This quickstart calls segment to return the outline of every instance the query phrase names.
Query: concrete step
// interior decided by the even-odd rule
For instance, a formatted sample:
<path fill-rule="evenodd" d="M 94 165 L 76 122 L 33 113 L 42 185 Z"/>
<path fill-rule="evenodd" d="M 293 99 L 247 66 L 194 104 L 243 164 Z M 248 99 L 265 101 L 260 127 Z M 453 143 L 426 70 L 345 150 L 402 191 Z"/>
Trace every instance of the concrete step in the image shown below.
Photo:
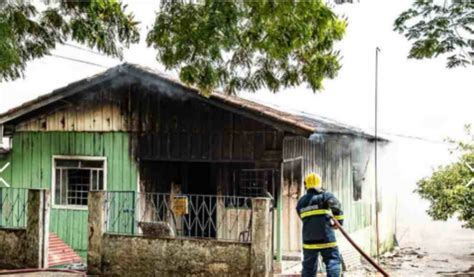
<path fill-rule="evenodd" d="M 68 245 L 55 234 L 50 232 L 49 237 L 48 262 L 49 267 L 74 263 L 82 263 L 82 260 L 78 254 Z"/>

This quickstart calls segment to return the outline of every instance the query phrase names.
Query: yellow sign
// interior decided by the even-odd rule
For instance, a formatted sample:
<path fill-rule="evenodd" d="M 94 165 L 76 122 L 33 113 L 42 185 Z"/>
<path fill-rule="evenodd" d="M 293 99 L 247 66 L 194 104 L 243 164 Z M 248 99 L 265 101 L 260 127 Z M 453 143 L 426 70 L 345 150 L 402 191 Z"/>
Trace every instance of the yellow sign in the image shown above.
<path fill-rule="evenodd" d="M 173 212 L 175 216 L 180 216 L 188 214 L 188 198 L 185 196 L 175 196 L 173 202 Z"/>

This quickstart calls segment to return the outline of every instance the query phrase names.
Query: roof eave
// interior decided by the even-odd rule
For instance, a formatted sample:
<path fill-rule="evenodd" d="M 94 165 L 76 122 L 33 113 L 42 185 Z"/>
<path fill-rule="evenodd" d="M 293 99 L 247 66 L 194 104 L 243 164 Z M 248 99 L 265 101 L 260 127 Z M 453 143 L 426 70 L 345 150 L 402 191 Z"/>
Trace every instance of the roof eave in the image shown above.
<path fill-rule="evenodd" d="M 88 78 L 82 79 L 76 82 L 71 83 L 64 87 L 55 90 L 49 93 L 38 98 L 34 99 L 12 109 L 0 114 L 0 124 L 5 124 L 12 120 L 16 119 L 33 111 L 46 106 L 50 104 L 68 97 L 100 83 L 115 78 L 120 74 L 120 70 L 117 68 L 113 68 L 106 71 L 93 76 Z"/>

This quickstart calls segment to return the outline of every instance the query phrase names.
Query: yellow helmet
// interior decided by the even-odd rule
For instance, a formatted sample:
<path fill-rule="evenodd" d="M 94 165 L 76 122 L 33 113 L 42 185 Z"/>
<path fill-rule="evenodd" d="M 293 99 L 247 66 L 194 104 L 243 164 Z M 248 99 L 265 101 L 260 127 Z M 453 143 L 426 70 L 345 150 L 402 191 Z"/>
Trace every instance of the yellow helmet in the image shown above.
<path fill-rule="evenodd" d="M 312 172 L 313 173 L 309 173 L 305 178 L 305 188 L 308 189 L 316 189 L 321 187 L 321 176 L 317 174 Z"/>

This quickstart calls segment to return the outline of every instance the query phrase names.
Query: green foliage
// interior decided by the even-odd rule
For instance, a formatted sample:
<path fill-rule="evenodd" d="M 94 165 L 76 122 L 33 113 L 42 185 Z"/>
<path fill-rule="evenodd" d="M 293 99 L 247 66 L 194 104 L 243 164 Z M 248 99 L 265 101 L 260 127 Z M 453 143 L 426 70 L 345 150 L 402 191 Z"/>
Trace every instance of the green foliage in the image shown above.
<path fill-rule="evenodd" d="M 460 153 L 460 157 L 458 161 L 449 165 L 440 167 L 434 171 L 431 177 L 423 179 L 418 182 L 416 192 L 418 192 L 422 198 L 426 199 L 431 203 L 428 213 L 434 220 L 446 220 L 456 214 L 459 220 L 465 222 L 465 227 L 474 229 L 474 182 L 470 183 L 474 178 L 474 173 L 469 167 L 474 168 L 474 137 L 470 132 L 470 128 L 466 127 L 469 141 L 463 142 L 457 142 L 458 146 L 456 150 Z"/>
<path fill-rule="evenodd" d="M 432 0 L 417 0 L 410 9 L 400 14 L 394 24 L 395 30 L 403 34 L 410 41 L 414 41 L 408 57 L 417 59 L 432 58 L 442 54 L 450 54 L 447 58 L 447 67 L 452 68 L 458 66 L 465 66 L 473 63 L 471 55 L 474 55 L 474 1 L 451 0 L 451 1 L 445 0 L 443 5 L 438 5 Z"/>
<path fill-rule="evenodd" d="M 305 83 L 315 91 L 321 89 L 323 78 L 334 78 L 340 68 L 339 53 L 333 50 L 335 42 L 342 39 L 346 26 L 346 21 L 339 18 L 321 0 L 303 1 L 246 0 L 238 1 L 206 0 L 197 5 L 181 0 L 164 1 L 152 29 L 147 35 L 147 43 L 158 50 L 157 60 L 165 65 L 167 69 L 179 69 L 180 79 L 187 84 L 197 86 L 203 94 L 208 94 L 214 89 L 220 87 L 230 94 L 240 90 L 254 91 L 265 87 L 275 92 L 282 88 L 295 86 Z"/>
<path fill-rule="evenodd" d="M 321 89 L 323 78 L 334 78 L 340 68 L 339 53 L 333 50 L 335 42 L 341 40 L 346 28 L 346 21 L 337 17 L 322 0 L 306 1 L 280 0 L 252 0 L 236 1 L 204 0 L 197 4 L 187 0 L 164 0 L 154 24 L 147 37 L 148 45 L 158 49 L 157 60 L 169 69 L 178 69 L 181 80 L 188 84 L 197 86 L 203 94 L 208 94 L 215 88 L 223 88 L 228 93 L 234 93 L 239 90 L 255 91 L 264 87 L 273 91 L 306 83 L 315 91 Z M 87 45 L 113 57 L 122 57 L 121 48 L 139 40 L 137 25 L 132 14 L 126 13 L 126 6 L 114 0 L 95 0 L 85 1 L 63 0 L 54 5 L 49 4 L 40 11 L 36 6 L 25 1 L 1 2 L 0 7 L 0 81 L 14 79 L 21 76 L 28 61 L 48 55 L 57 45 L 69 40 Z"/>
<path fill-rule="evenodd" d="M 0 81 L 4 80 L 15 79 L 21 76 L 28 61 L 45 56 L 57 45 L 69 39 L 85 44 L 92 48 L 96 48 L 101 52 L 114 57 L 121 57 L 121 51 L 123 46 L 138 42 L 139 36 L 137 25 L 132 14 L 125 12 L 127 6 L 113 0 L 104 0 L 84 1 L 62 0 L 56 5 L 48 5 L 46 9 L 40 12 L 35 6 L 26 1 L 0 2 Z"/>

